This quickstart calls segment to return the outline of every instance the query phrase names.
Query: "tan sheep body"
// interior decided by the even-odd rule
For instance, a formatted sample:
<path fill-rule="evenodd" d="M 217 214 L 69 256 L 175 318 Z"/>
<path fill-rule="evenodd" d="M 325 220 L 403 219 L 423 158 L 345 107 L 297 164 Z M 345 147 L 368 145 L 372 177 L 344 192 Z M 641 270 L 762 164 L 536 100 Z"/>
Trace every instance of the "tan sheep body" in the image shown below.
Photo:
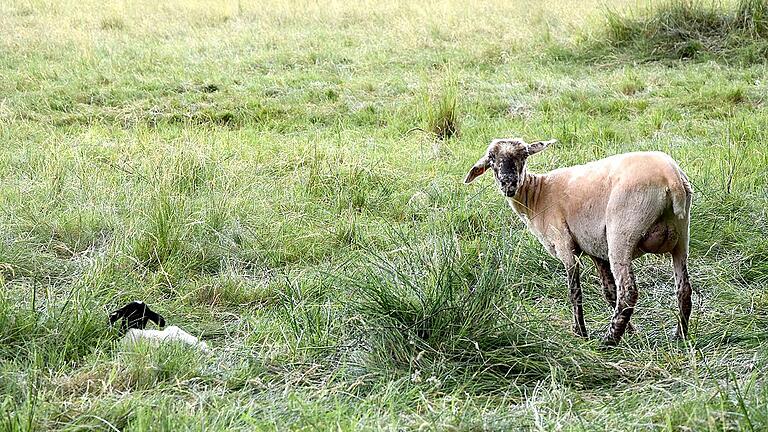
<path fill-rule="evenodd" d="M 691 287 L 688 279 L 687 264 L 691 197 L 691 188 L 686 176 L 672 158 L 661 152 L 636 152 L 617 155 L 585 164 L 558 169 L 542 174 L 528 173 L 525 166 L 527 157 L 542 150 L 555 140 L 527 144 L 522 139 L 502 139 L 491 142 L 486 153 L 475 165 L 465 179 L 468 184 L 488 168 L 492 168 L 498 185 L 512 207 L 550 254 L 565 264 L 574 312 L 574 328 L 577 334 L 586 336 L 583 314 L 578 255 L 587 254 L 595 263 L 603 285 L 605 297 L 614 310 L 611 326 L 604 339 L 607 344 L 617 344 L 627 327 L 637 299 L 631 260 L 645 253 L 671 253 L 678 291 L 680 318 L 676 337 L 686 336 L 691 305 Z"/>

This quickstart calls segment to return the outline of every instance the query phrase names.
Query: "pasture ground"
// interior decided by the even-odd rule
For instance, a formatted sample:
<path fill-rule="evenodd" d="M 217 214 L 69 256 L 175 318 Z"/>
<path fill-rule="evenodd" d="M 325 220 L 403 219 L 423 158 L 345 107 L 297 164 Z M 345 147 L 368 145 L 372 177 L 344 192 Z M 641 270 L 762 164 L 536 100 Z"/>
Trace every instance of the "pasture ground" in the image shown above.
<path fill-rule="evenodd" d="M 768 428 L 768 288 L 768 112 L 766 62 L 703 56 L 687 60 L 638 61 L 625 54 L 580 55 L 604 27 L 601 2 L 486 1 L 468 8 L 464 2 L 325 1 L 206 2 L 10 0 L 0 7 L 0 430 L 468 430 L 763 430 Z M 530 170 L 542 171 L 630 150 L 661 149 L 677 159 L 695 186 L 690 267 L 695 292 L 691 339 L 681 344 L 667 340 L 676 320 L 674 285 L 668 257 L 644 257 L 635 261 L 641 301 L 633 319 L 639 329 L 615 349 L 601 349 L 599 339 L 610 317 L 590 261 L 583 261 L 587 325 L 593 338 L 585 341 L 572 336 L 564 274 L 514 216 L 487 176 L 468 187 L 460 182 L 492 137 L 557 138 L 559 143 L 530 160 Z M 170 322 L 204 338 L 214 350 L 208 356 L 177 347 L 124 349 L 106 324 L 107 313 L 133 299 L 144 299 Z"/>

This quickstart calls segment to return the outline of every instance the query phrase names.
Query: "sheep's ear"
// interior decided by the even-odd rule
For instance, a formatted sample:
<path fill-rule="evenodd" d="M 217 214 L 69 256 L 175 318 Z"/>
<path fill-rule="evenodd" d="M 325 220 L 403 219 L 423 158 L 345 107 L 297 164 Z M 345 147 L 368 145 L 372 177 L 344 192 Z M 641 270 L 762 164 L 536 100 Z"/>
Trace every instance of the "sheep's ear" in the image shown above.
<path fill-rule="evenodd" d="M 109 316 L 109 321 L 111 325 L 113 324 L 119 319 L 123 316 L 119 311 L 118 311 L 111 313 Z"/>
<path fill-rule="evenodd" d="M 469 184 L 486 171 L 489 166 L 488 160 L 488 156 L 486 155 L 477 161 L 475 165 L 471 169 L 465 178 L 464 181 L 465 184 Z"/>
<path fill-rule="evenodd" d="M 148 310 L 146 316 L 148 318 L 161 328 L 165 327 L 165 319 L 161 315 L 154 312 Z"/>
<path fill-rule="evenodd" d="M 537 153 L 543 150 L 548 146 L 557 142 L 558 141 L 555 139 L 544 141 L 538 141 L 528 144 L 527 151 L 529 156 L 530 155 Z"/>

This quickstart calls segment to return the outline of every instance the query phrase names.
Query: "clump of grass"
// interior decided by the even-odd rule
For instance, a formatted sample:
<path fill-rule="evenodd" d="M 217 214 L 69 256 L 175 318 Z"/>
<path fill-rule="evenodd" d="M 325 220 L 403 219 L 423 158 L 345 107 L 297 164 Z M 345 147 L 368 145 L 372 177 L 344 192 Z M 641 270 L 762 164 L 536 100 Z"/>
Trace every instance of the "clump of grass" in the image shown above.
<path fill-rule="evenodd" d="M 140 238 L 134 242 L 134 255 L 139 262 L 152 269 L 160 267 L 168 260 L 177 254 L 182 248 L 183 202 L 165 193 L 160 193 L 153 204 L 148 215 L 148 227 Z"/>
<path fill-rule="evenodd" d="M 724 99 L 728 102 L 733 105 L 743 103 L 747 98 L 746 92 L 744 87 L 738 86 L 727 89 L 724 95 Z"/>
<path fill-rule="evenodd" d="M 458 101 L 458 81 L 454 78 L 449 78 L 437 94 L 427 95 L 424 99 L 422 111 L 422 116 L 425 126 L 425 130 L 431 133 L 439 140 L 445 140 L 450 138 L 459 134 L 460 130 L 460 123 Z"/>
<path fill-rule="evenodd" d="M 741 0 L 729 7 L 717 2 L 697 0 L 665 2 L 644 10 L 629 12 L 625 14 L 614 11 L 607 12 L 604 31 L 587 43 L 587 49 L 591 54 L 606 55 L 624 53 L 642 60 L 685 59 L 712 57 L 728 61 L 737 60 L 748 62 L 762 61 L 768 53 L 768 3 L 763 0 Z"/>
<path fill-rule="evenodd" d="M 556 322 L 524 307 L 524 300 L 504 289 L 518 269 L 503 269 L 503 263 L 511 258 L 504 255 L 504 248 L 491 246 L 481 253 L 468 250 L 462 253 L 451 236 L 445 236 L 429 244 L 416 245 L 414 239 L 400 239 L 405 246 L 390 255 L 372 254 L 369 268 L 356 273 L 354 283 L 359 298 L 354 303 L 355 313 L 360 317 L 371 348 L 369 367 L 374 370 L 391 370 L 408 373 L 413 383 L 439 384 L 443 386 L 461 385 L 469 380 L 479 389 L 492 390 L 508 387 L 512 383 L 532 382 L 561 374 L 583 385 L 597 385 L 617 378 L 618 371 L 602 361 L 596 352 L 573 338 L 560 338 L 555 342 L 552 338 L 563 333 Z"/>
<path fill-rule="evenodd" d="M 632 96 L 644 90 L 645 90 L 646 86 L 643 80 L 641 80 L 637 75 L 630 74 L 623 78 L 619 83 L 621 93 L 627 96 Z"/>
<path fill-rule="evenodd" d="M 103 18 L 100 22 L 100 28 L 103 30 L 123 30 L 125 27 L 125 21 L 120 17 L 112 16 Z"/>
<path fill-rule="evenodd" d="M 139 266 L 150 271 L 160 271 L 166 275 L 180 275 L 187 272 L 201 272 L 205 274 L 214 274 L 219 272 L 224 262 L 223 255 L 226 247 L 232 245 L 217 233 L 223 223 L 221 209 L 206 212 L 194 211 L 189 202 L 180 196 L 162 189 L 149 202 L 145 211 L 144 226 L 131 240 L 129 245 L 132 257 Z"/>

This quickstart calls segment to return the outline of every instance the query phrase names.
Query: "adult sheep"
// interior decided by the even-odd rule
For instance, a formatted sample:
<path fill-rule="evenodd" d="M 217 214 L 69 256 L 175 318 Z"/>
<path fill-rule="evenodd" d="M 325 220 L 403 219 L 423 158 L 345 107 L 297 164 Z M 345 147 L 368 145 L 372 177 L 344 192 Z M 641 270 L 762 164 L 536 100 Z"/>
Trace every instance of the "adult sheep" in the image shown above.
<path fill-rule="evenodd" d="M 661 152 L 636 152 L 616 155 L 582 165 L 562 168 L 543 174 L 533 174 L 526 171 L 526 159 L 557 140 L 528 143 L 518 138 L 493 140 L 465 178 L 467 184 L 491 168 L 500 190 L 512 207 L 551 255 L 559 259 L 565 266 L 573 311 L 575 333 L 587 337 L 583 314 L 578 255 L 586 254 L 593 260 L 601 280 L 605 299 L 614 310 L 609 329 L 603 340 L 608 346 L 617 344 L 627 329 L 638 297 L 631 261 L 646 253 L 671 253 L 677 289 L 679 320 L 675 336 L 682 339 L 687 335 L 691 306 L 691 288 L 687 268 L 690 214 L 692 191 L 687 177 L 671 157 Z"/>

